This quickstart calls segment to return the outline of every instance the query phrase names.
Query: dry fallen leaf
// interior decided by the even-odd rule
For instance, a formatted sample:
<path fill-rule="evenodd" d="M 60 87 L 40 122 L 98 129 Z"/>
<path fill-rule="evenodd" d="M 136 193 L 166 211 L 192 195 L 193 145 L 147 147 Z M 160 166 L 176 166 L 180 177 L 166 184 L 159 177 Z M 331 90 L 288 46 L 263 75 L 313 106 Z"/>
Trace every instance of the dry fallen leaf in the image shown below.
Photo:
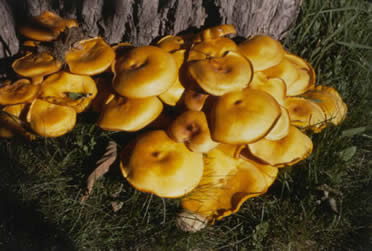
<path fill-rule="evenodd" d="M 104 174 L 108 172 L 110 167 L 115 161 L 117 157 L 117 144 L 113 141 L 109 141 L 108 145 L 106 149 L 105 153 L 101 159 L 96 162 L 96 166 L 97 166 L 94 171 L 90 174 L 87 180 L 87 192 L 82 197 L 80 202 L 83 203 L 87 200 L 93 189 L 95 183 L 97 179 L 101 178 Z"/>

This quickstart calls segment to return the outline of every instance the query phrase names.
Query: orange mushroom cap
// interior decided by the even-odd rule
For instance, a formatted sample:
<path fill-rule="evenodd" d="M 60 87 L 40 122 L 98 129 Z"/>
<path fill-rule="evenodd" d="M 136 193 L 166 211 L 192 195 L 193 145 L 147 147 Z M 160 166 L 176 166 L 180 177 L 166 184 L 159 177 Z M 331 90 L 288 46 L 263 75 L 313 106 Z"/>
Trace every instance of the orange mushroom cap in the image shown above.
<path fill-rule="evenodd" d="M 13 83 L 8 83 L 0 87 L 0 105 L 10 105 L 23 103 L 30 102 L 37 96 L 39 92 L 40 86 L 36 85 L 32 85 L 30 81 L 26 79 L 20 79 Z"/>
<path fill-rule="evenodd" d="M 20 118 L 25 111 L 26 109 L 26 105 L 24 104 L 17 104 L 15 105 L 9 105 L 2 108 L 0 112 L 0 138 L 10 138 L 14 136 L 14 134 L 20 133 L 25 136 L 29 136 L 28 132 L 25 130 L 20 122 Z"/>
<path fill-rule="evenodd" d="M 177 142 L 183 142 L 191 151 L 198 152 L 207 152 L 216 147 L 219 143 L 214 142 L 211 138 L 207 120 L 204 112 L 198 111 L 186 111 L 175 119 L 170 125 L 168 129 L 168 133 L 171 139 L 175 140 Z"/>
<path fill-rule="evenodd" d="M 157 42 L 157 46 L 168 52 L 173 52 L 182 49 L 183 47 L 184 42 L 185 42 L 183 38 L 179 36 L 168 35 L 162 38 Z"/>
<path fill-rule="evenodd" d="M 195 111 L 199 111 L 202 110 L 203 107 L 205 102 L 209 95 L 197 92 L 191 89 L 186 89 L 185 91 L 184 98 L 184 102 L 187 109 Z"/>
<path fill-rule="evenodd" d="M 264 70 L 279 64 L 282 60 L 285 52 L 280 42 L 274 39 L 269 36 L 263 35 L 256 35 L 243 42 L 239 44 L 239 48 L 242 53 L 250 60 L 253 66 L 253 69 L 255 72 Z"/>
<path fill-rule="evenodd" d="M 326 120 L 332 124 L 337 125 L 341 123 L 345 119 L 347 111 L 347 105 L 343 101 L 340 95 L 334 88 L 326 86 L 317 86 L 316 88 L 304 94 L 303 96 L 309 99 L 314 101 L 318 105 L 319 105 L 325 114 Z"/>
<path fill-rule="evenodd" d="M 289 114 L 287 110 L 287 109 L 282 106 L 280 106 L 281 110 L 281 114 L 279 118 L 268 134 L 265 137 L 265 139 L 272 140 L 272 141 L 279 140 L 287 136 L 288 135 L 291 123 Z"/>
<path fill-rule="evenodd" d="M 244 160 L 240 158 L 236 159 L 224 153 L 218 147 L 205 154 L 204 159 L 204 174 L 197 188 L 196 188 L 182 199 L 182 207 L 187 210 L 207 218 L 213 223 L 215 220 L 219 220 L 238 211 L 243 203 L 250 198 L 258 196 L 267 191 L 268 187 L 272 184 L 276 177 L 277 173 L 277 168 L 275 168 L 257 163 L 251 160 Z"/>
<path fill-rule="evenodd" d="M 32 78 L 33 84 L 38 84 L 42 82 L 45 75 L 51 74 L 56 72 L 60 70 L 63 65 L 53 57 L 53 56 L 46 52 L 40 53 L 27 53 L 26 56 L 20 58 L 14 61 L 12 65 L 13 70 L 18 74 L 22 76 Z"/>
<path fill-rule="evenodd" d="M 97 93 L 97 89 L 95 81 L 89 76 L 78 75 L 65 72 L 61 71 L 50 76 L 43 82 L 41 89 L 39 98 L 55 104 L 69 106 L 73 108 L 79 113 L 85 110 L 89 106 L 91 102 L 95 97 Z M 77 97 L 73 97 L 75 94 Z"/>
<path fill-rule="evenodd" d="M 114 73 L 113 88 L 119 94 L 131 98 L 143 98 L 152 96 L 156 96 L 164 92 L 174 84 L 177 78 L 177 65 L 173 56 L 169 53 L 160 48 L 152 46 L 145 46 L 132 49 L 126 54 L 124 59 L 120 60 L 116 60 L 115 66 L 112 68 L 116 71 Z"/>
<path fill-rule="evenodd" d="M 244 144 L 253 142 L 263 137 L 269 132 L 281 115 L 281 110 L 279 105 L 272 96 L 263 91 L 247 88 L 242 91 L 232 92 L 219 97 L 211 112 L 210 125 L 212 139 L 218 142 L 230 144 Z"/>
<path fill-rule="evenodd" d="M 50 41 L 55 40 L 59 36 L 60 32 L 64 31 L 66 27 L 70 28 L 78 26 L 77 20 L 68 19 L 64 19 L 54 13 L 49 11 L 45 11 L 40 15 L 32 18 L 29 22 L 22 25 L 18 28 L 19 32 L 23 35 L 29 38 L 40 41 Z"/>
<path fill-rule="evenodd" d="M 296 126 L 302 129 L 310 129 L 315 132 L 319 132 L 326 127 L 326 115 L 318 104 L 313 102 L 309 99 L 301 97 L 288 97 L 285 101 L 285 107 L 287 108 L 292 125 Z"/>
<path fill-rule="evenodd" d="M 137 189 L 141 191 L 152 193 L 161 197 L 173 198 L 182 196 L 194 189 L 198 185 L 203 173 L 203 161 L 202 154 L 189 151 L 184 144 L 175 142 L 168 137 L 164 130 L 156 130 L 141 135 L 135 142 L 132 150 L 124 149 L 120 155 L 121 159 L 120 165 L 123 176 Z"/>
<path fill-rule="evenodd" d="M 251 64 L 246 58 L 235 52 L 229 51 L 223 57 L 205 59 L 197 61 L 192 61 L 188 63 L 188 71 L 190 75 L 198 84 L 201 88 L 209 94 L 220 96 L 230 92 L 242 90 L 248 86 L 251 81 L 253 73 Z"/>
<path fill-rule="evenodd" d="M 65 58 L 66 63 L 68 64 L 71 72 L 76 74 L 91 75 L 95 75 L 103 72 L 110 67 L 115 57 L 114 49 L 109 46 L 101 37 L 97 37 L 89 39 L 80 41 L 71 49 L 66 53 Z"/>
<path fill-rule="evenodd" d="M 73 108 L 49 103 L 39 99 L 35 99 L 31 105 L 27 115 L 27 120 L 30 124 L 31 129 L 36 133 L 41 136 L 50 137 L 57 137 L 63 135 L 72 130 L 75 125 L 76 121 L 76 112 Z"/>
<path fill-rule="evenodd" d="M 97 123 L 100 127 L 106 130 L 115 131 L 136 131 L 142 129 L 156 119 L 160 114 L 163 108 L 162 102 L 156 97 L 152 97 L 137 99 L 129 99 L 129 98 L 117 96 L 103 106 L 100 116 Z"/>
<path fill-rule="evenodd" d="M 248 147 L 250 154 L 259 159 L 264 163 L 277 167 L 281 167 L 285 166 L 292 165 L 304 159 L 312 153 L 313 145 L 311 139 L 294 126 L 290 126 L 289 132 L 287 136 L 281 139 L 276 141 L 272 141 L 264 138 L 254 143 L 248 144 Z"/>
<path fill-rule="evenodd" d="M 221 37 L 232 34 L 236 34 L 236 30 L 233 25 L 227 24 L 223 24 L 214 27 L 208 28 L 204 30 L 197 34 L 193 40 L 194 42 L 198 42 L 216 39 L 220 37 Z"/>
<path fill-rule="evenodd" d="M 189 51 L 189 57 L 188 55 L 187 61 L 203 60 L 204 59 L 220 57 L 224 56 L 227 52 L 232 51 L 233 51 L 237 52 L 239 49 L 237 44 L 232 40 L 228 38 L 224 37 L 219 37 L 219 38 L 211 40 L 203 41 L 192 46 L 192 47 Z"/>

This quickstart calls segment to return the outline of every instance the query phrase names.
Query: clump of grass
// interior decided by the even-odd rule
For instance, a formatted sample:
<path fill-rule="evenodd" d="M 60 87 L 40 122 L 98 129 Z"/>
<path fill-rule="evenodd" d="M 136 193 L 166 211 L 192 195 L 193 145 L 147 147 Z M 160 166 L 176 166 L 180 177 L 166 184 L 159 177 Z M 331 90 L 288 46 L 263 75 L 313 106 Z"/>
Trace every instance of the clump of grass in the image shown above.
<path fill-rule="evenodd" d="M 297 26 L 285 41 L 286 48 L 308 60 L 316 70 L 318 84 L 334 86 L 341 94 L 349 108 L 348 117 L 341 126 L 328 128 L 319 134 L 313 135 L 314 152 L 308 159 L 292 167 L 281 169 L 279 178 L 265 195 L 247 201 L 238 213 L 222 220 L 200 232 L 191 234 L 181 232 L 175 228 L 175 217 L 179 209 L 179 200 L 163 200 L 158 197 L 136 191 L 121 177 L 117 162 L 103 179 L 97 182 L 92 195 L 84 205 L 80 205 L 80 198 L 84 191 L 86 179 L 110 140 L 123 144 L 126 138 L 121 135 L 105 132 L 81 118 L 77 127 L 68 135 L 55 139 L 42 139 L 29 143 L 19 140 L 0 140 L 0 192 L 2 200 L 0 230 L 0 246 L 5 249 L 28 250 L 118 249 L 161 250 L 223 249 L 230 250 L 367 250 L 372 248 L 371 225 L 372 216 L 371 191 L 372 168 L 371 117 L 372 98 L 371 93 L 372 66 L 370 60 L 372 56 L 372 6 L 366 1 L 344 0 L 336 1 L 306 0 L 303 4 Z M 338 213 L 333 212 L 327 200 L 321 201 L 322 194 L 318 187 L 325 184 L 334 190 L 329 194 L 336 202 Z M 116 214 L 111 207 L 111 201 L 123 202 L 123 207 Z"/>

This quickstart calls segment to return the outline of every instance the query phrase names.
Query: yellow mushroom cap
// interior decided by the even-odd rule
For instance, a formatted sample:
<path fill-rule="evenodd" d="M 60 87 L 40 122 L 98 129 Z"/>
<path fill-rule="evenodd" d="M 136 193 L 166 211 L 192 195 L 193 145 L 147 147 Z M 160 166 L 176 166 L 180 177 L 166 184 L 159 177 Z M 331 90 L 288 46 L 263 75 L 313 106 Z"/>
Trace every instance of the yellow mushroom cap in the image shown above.
<path fill-rule="evenodd" d="M 31 129 L 36 133 L 41 136 L 50 137 L 57 137 L 63 135 L 72 130 L 75 125 L 76 121 L 76 112 L 73 108 L 49 103 L 39 99 L 35 99 L 31 105 L 27 115 L 27 120 L 30 124 Z"/>
<path fill-rule="evenodd" d="M 167 90 L 158 96 L 165 103 L 171 106 L 175 106 L 177 103 L 181 98 L 185 90 L 184 86 L 181 84 L 179 75 L 184 61 L 185 57 L 186 50 L 178 50 L 172 53 L 172 54 L 175 59 L 176 64 L 179 74 L 177 74 L 177 78 L 174 84 Z"/>
<path fill-rule="evenodd" d="M 79 113 L 86 109 L 97 94 L 97 89 L 95 81 L 89 76 L 77 75 L 62 71 L 49 76 L 42 84 L 39 98 L 46 100 L 51 103 L 69 106 L 73 108 Z M 76 98 L 71 98 L 75 94 L 80 96 Z"/>
<path fill-rule="evenodd" d="M 2 108 L 0 114 L 0 138 L 9 138 L 13 137 L 15 133 L 25 131 L 23 127 L 15 119 L 15 118 L 20 119 L 22 113 L 24 113 L 26 109 L 25 110 L 26 105 L 24 104 L 17 104 L 15 105 L 9 105 Z"/>
<path fill-rule="evenodd" d="M 347 107 L 339 94 L 334 88 L 325 86 L 317 86 L 316 88 L 304 94 L 304 98 L 305 97 L 311 100 L 321 107 L 321 108 L 325 114 L 326 120 L 332 124 L 337 125 L 341 123 L 345 119 L 347 111 Z"/>
<path fill-rule="evenodd" d="M 33 84 L 38 84 L 42 82 L 45 75 L 51 74 L 57 72 L 63 65 L 53 57 L 53 56 L 46 52 L 40 53 L 29 53 L 25 56 L 18 59 L 13 62 L 12 67 L 15 72 L 20 75 L 25 77 L 29 77 L 33 79 Z"/>
<path fill-rule="evenodd" d="M 50 41 L 55 40 L 59 36 L 60 32 L 64 31 L 67 26 L 69 28 L 78 26 L 78 24 L 75 20 L 69 19 L 64 19 L 54 13 L 49 11 L 45 11 L 40 15 L 32 18 L 29 22 L 22 25 L 18 28 L 19 32 L 23 35 L 29 38 L 40 41 Z"/>
<path fill-rule="evenodd" d="M 236 30 L 233 25 L 226 24 L 222 24 L 214 27 L 208 28 L 204 30 L 197 34 L 193 40 L 194 42 L 198 42 L 216 39 L 220 37 L 221 37 L 232 34 L 236 34 Z"/>
<path fill-rule="evenodd" d="M 89 75 L 93 75 L 98 74 L 103 72 L 110 67 L 115 57 L 114 49 L 109 46 L 101 37 L 98 37 L 80 41 L 71 49 L 67 52 L 65 56 L 65 60 L 68 65 L 71 72 L 77 74 Z"/>
<path fill-rule="evenodd" d="M 102 129 L 113 131 L 136 131 L 142 129 L 156 119 L 160 114 L 163 108 L 162 102 L 156 97 L 152 97 L 137 99 L 128 99 L 130 98 L 115 96 L 110 102 L 103 106 L 100 116 L 97 123 Z"/>
<path fill-rule="evenodd" d="M 278 78 L 269 78 L 262 72 L 255 72 L 253 76 L 253 78 L 249 86 L 250 88 L 264 91 L 266 92 L 276 99 L 277 102 L 282 106 L 286 97 L 287 88 L 284 81 L 282 79 Z"/>
<path fill-rule="evenodd" d="M 184 42 L 183 38 L 179 36 L 168 35 L 162 38 L 157 42 L 157 46 L 168 52 L 173 52 L 182 48 Z"/>
<path fill-rule="evenodd" d="M 239 48 L 242 53 L 250 60 L 253 66 L 253 69 L 255 72 L 264 70 L 279 64 L 282 60 L 285 52 L 280 42 L 274 39 L 269 36 L 263 35 L 256 35 L 243 42 L 239 44 Z"/>
<path fill-rule="evenodd" d="M 198 84 L 202 89 L 208 93 L 216 96 L 220 96 L 230 92 L 242 90 L 248 86 L 251 81 L 253 73 L 251 64 L 246 58 L 235 52 L 229 51 L 224 56 L 216 58 L 212 58 L 189 62 L 187 69 L 190 75 Z"/>
<path fill-rule="evenodd" d="M 216 147 L 219 143 L 214 142 L 211 138 L 207 120 L 204 112 L 200 111 L 186 111 L 175 119 L 170 125 L 168 129 L 168 133 L 171 139 L 175 140 L 177 142 L 183 142 L 191 151 L 196 152 L 207 152 Z"/>
<path fill-rule="evenodd" d="M 316 132 L 320 132 L 326 125 L 326 118 L 325 114 L 321 108 L 318 104 L 313 102 L 309 99 L 301 97 L 288 97 L 285 101 L 285 106 L 289 113 L 290 120 L 292 125 L 296 126 L 302 129 L 310 129 Z"/>
<path fill-rule="evenodd" d="M 285 83 L 287 88 L 287 92 L 288 94 L 288 89 L 298 78 L 298 67 L 289 60 L 285 58 L 283 58 L 283 60 L 278 64 L 272 67 L 265 69 L 263 72 L 267 78 L 281 78 Z"/>
<path fill-rule="evenodd" d="M 315 71 L 314 70 L 312 66 L 304 59 L 294 54 L 286 52 L 284 57 L 294 64 L 298 66 L 297 67 L 306 71 L 308 75 L 310 80 L 309 81 L 308 86 L 304 88 L 306 91 L 311 89 L 315 87 L 316 77 Z M 296 87 L 297 90 L 299 87 Z M 295 87 L 291 87 L 294 89 Z"/>
<path fill-rule="evenodd" d="M 287 136 L 281 139 L 276 141 L 272 141 L 264 138 L 254 143 L 248 144 L 248 148 L 251 154 L 255 157 L 259 159 L 263 162 L 276 167 L 280 167 L 288 165 L 292 165 L 304 159 L 311 154 L 313 146 L 311 139 L 294 126 L 290 126 L 289 132 Z"/>
<path fill-rule="evenodd" d="M 217 148 L 205 154 L 204 159 L 204 173 L 198 187 L 182 199 L 182 207 L 185 209 L 203 216 L 213 222 L 238 211 L 242 204 L 248 199 L 259 195 L 265 192 L 275 179 L 277 173 L 277 169 L 250 161 L 239 159 L 235 159 L 227 155 Z"/>
<path fill-rule="evenodd" d="M 133 149 L 130 153 L 125 148 L 121 154 L 121 159 L 120 166 L 124 177 L 138 190 L 151 193 L 161 197 L 166 197 L 173 198 L 182 196 L 194 189 L 198 185 L 203 173 L 203 159 L 202 154 L 189 151 L 184 144 L 175 142 L 168 137 L 164 130 L 156 130 L 141 135 L 135 142 Z"/>
<path fill-rule="evenodd" d="M 203 107 L 205 102 L 209 95 L 197 92 L 191 89 L 186 89 L 185 91 L 184 98 L 184 102 L 187 109 L 195 111 L 199 111 L 202 110 Z"/>
<path fill-rule="evenodd" d="M 274 141 L 277 140 L 279 140 L 287 136 L 289 132 L 289 130 L 291 123 L 288 111 L 287 110 L 287 109 L 282 106 L 281 107 L 281 114 L 279 118 L 273 127 L 270 131 L 265 137 L 266 139 Z"/>
<path fill-rule="evenodd" d="M 113 89 L 119 94 L 131 98 L 143 98 L 152 96 L 156 96 L 164 92 L 173 85 L 177 78 L 177 66 L 174 58 L 171 54 L 160 48 L 152 46 L 145 46 L 132 49 L 126 54 L 124 60 L 117 60 L 114 67 L 115 73 L 114 71 Z"/>
<path fill-rule="evenodd" d="M 219 37 L 219 38 L 211 40 L 203 41 L 199 43 L 192 45 L 194 46 L 190 49 L 187 61 L 203 60 L 204 59 L 220 57 L 224 56 L 227 52 L 232 51 L 233 51 L 237 52 L 239 49 L 237 44 L 232 40 L 228 38 L 224 37 Z"/>
<path fill-rule="evenodd" d="M 262 91 L 248 88 L 242 91 L 229 93 L 223 96 L 219 97 L 216 103 L 212 109 L 210 126 L 212 139 L 218 142 L 233 144 L 246 144 L 257 140 L 265 136 L 271 129 L 281 114 L 280 106 L 272 96 Z"/>
<path fill-rule="evenodd" d="M 8 83 L 0 87 L 0 105 L 9 105 L 30 102 L 37 96 L 40 88 L 40 86 L 36 85 L 32 85 L 30 81 L 26 79 L 20 79 L 13 83 Z"/>

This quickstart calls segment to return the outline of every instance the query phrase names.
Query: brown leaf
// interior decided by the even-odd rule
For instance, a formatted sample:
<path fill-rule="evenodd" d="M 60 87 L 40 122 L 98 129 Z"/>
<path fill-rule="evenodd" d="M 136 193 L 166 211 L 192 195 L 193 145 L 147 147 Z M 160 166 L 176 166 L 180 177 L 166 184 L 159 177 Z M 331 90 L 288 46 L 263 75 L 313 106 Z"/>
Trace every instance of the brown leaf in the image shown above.
<path fill-rule="evenodd" d="M 92 191 L 95 183 L 97 179 L 101 178 L 104 174 L 108 172 L 110 167 L 115 161 L 117 157 L 117 145 L 114 141 L 110 141 L 102 158 L 96 162 L 96 168 L 89 176 L 87 180 L 87 191 L 84 196 L 82 196 L 81 200 L 81 204 L 85 202 L 88 198 Z"/>

